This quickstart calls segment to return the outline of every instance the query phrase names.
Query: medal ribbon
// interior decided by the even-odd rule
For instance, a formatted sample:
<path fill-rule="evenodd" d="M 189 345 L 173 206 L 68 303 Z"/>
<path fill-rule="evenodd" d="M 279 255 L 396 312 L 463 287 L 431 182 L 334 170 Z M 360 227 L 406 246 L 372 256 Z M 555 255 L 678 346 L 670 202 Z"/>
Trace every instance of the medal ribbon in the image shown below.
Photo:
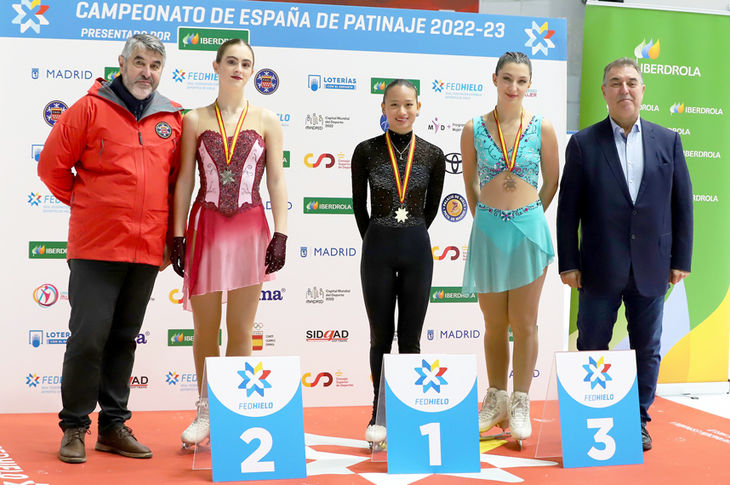
<path fill-rule="evenodd" d="M 227 165 L 230 164 L 241 129 L 249 107 L 249 103 L 247 102 L 245 107 L 242 111 L 238 121 L 236 125 L 230 150 L 229 149 L 226 131 L 220 110 L 216 99 L 214 104 L 217 121 L 219 126 L 219 130 L 222 136 L 225 156 Z"/>
<path fill-rule="evenodd" d="M 500 124 L 496 106 L 493 112 L 496 123 L 500 143 L 507 169 L 511 172 L 513 171 L 515 164 L 516 156 L 520 143 L 523 126 L 524 110 L 521 109 L 520 124 L 513 146 L 512 156 L 509 158 Z"/>
<path fill-rule="evenodd" d="M 389 155 L 394 174 L 400 203 L 403 204 L 404 202 L 407 189 L 409 183 L 416 142 L 415 138 L 415 134 L 412 134 L 403 181 L 401 181 L 399 174 L 395 155 L 392 142 L 388 133 L 387 130 L 385 136 Z"/>

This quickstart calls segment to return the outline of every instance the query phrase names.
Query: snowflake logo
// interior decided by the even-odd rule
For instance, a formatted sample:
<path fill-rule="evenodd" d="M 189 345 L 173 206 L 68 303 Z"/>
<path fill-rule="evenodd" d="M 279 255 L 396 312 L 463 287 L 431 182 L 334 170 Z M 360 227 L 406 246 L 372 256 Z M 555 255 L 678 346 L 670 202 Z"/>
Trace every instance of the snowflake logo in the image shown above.
<path fill-rule="evenodd" d="M 444 88 L 444 84 L 442 81 L 438 80 L 434 80 L 432 84 L 432 89 L 436 92 L 442 92 Z"/>
<path fill-rule="evenodd" d="M 545 22 L 539 27 L 536 22 L 532 20 L 532 26 L 523 30 L 529 36 L 529 40 L 524 45 L 532 49 L 532 55 L 535 55 L 539 51 L 547 56 L 549 48 L 554 48 L 555 46 L 551 39 L 555 32 L 554 30 L 549 30 L 548 22 Z"/>
<path fill-rule="evenodd" d="M 413 368 L 419 376 L 415 384 L 423 386 L 423 392 L 426 393 L 431 387 L 439 394 L 441 385 L 447 385 L 447 380 L 441 376 L 447 371 L 447 367 L 440 367 L 439 360 L 434 361 L 434 363 L 430 364 L 423 358 L 421 367 Z"/>
<path fill-rule="evenodd" d="M 185 78 L 186 74 L 185 72 L 179 69 L 175 69 L 172 74 L 174 82 L 182 83 Z"/>
<path fill-rule="evenodd" d="M 177 372 L 169 371 L 166 375 L 166 383 L 169 385 L 175 385 L 178 383 L 180 376 Z"/>
<path fill-rule="evenodd" d="M 41 201 L 41 195 L 37 193 L 31 192 L 28 196 L 28 201 L 26 202 L 32 206 L 39 206 Z"/>
<path fill-rule="evenodd" d="M 12 24 L 20 25 L 20 32 L 23 33 L 30 28 L 39 35 L 41 26 L 50 24 L 47 19 L 42 15 L 48 10 L 49 5 L 41 5 L 41 0 L 21 0 L 21 3 L 12 4 L 13 9 L 17 12 L 17 16 L 12 20 Z"/>
<path fill-rule="evenodd" d="M 29 373 L 26 377 L 26 385 L 29 387 L 37 387 L 38 383 L 39 383 L 40 377 L 33 373 Z"/>
<path fill-rule="evenodd" d="M 272 371 L 268 370 L 264 370 L 261 361 L 253 368 L 250 363 L 246 362 L 244 370 L 237 372 L 243 379 L 242 383 L 237 387 L 240 389 L 245 389 L 247 397 L 249 397 L 255 392 L 259 394 L 262 398 L 264 395 L 264 389 L 273 387 L 266 379 Z"/>
<path fill-rule="evenodd" d="M 606 381 L 613 381 L 608 372 L 612 364 L 605 363 L 602 356 L 597 362 L 591 357 L 589 357 L 589 363 L 583 365 L 583 367 L 587 373 L 586 377 L 584 378 L 584 382 L 590 382 L 592 389 L 599 385 L 606 390 Z"/>

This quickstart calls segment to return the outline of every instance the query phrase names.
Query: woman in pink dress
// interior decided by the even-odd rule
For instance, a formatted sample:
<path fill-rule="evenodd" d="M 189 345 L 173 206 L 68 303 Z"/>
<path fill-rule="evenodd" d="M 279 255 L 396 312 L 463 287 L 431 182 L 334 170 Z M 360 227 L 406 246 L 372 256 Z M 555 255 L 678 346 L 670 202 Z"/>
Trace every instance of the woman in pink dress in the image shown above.
<path fill-rule="evenodd" d="M 250 104 L 244 94 L 244 87 L 253 73 L 254 55 L 250 46 L 242 39 L 230 39 L 219 47 L 213 67 L 219 78 L 218 96 L 213 104 L 190 111 L 184 118 L 181 148 L 181 164 L 174 197 L 174 238 L 170 257 L 175 271 L 184 278 L 183 307 L 193 312 L 194 328 L 193 352 L 200 394 L 205 358 L 220 355 L 218 340 L 223 302 L 227 304 L 226 317 L 227 335 L 226 356 L 250 356 L 252 349 L 252 329 L 263 282 L 274 278 L 272 273 L 282 268 L 285 259 L 287 195 L 283 171 L 282 130 L 277 116 L 270 111 Z M 209 436 L 207 398 L 198 400 L 198 415 L 180 437 L 185 445 L 195 445 Z M 271 238 L 258 187 L 264 172 L 272 209 L 275 231 Z M 200 189 L 188 217 L 197 163 L 200 180 Z"/>

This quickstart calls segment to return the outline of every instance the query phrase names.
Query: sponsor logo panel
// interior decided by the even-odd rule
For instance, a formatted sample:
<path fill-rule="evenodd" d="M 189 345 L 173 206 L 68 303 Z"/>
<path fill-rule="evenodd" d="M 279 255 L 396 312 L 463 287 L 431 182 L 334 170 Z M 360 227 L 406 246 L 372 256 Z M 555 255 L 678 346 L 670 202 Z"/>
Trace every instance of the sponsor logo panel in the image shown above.
<path fill-rule="evenodd" d="M 65 259 L 67 252 L 67 241 L 29 241 L 29 251 L 28 255 L 29 259 Z"/>
<path fill-rule="evenodd" d="M 178 49 L 183 50 L 194 50 L 215 51 L 226 41 L 233 38 L 240 38 L 249 43 L 250 30 L 242 29 L 219 29 L 178 27 Z"/>
<path fill-rule="evenodd" d="M 462 288 L 458 286 L 438 286 L 431 288 L 430 299 L 430 303 L 456 303 L 475 302 L 477 301 L 477 297 L 475 293 L 462 293 Z"/>
<path fill-rule="evenodd" d="M 446 196 L 443 200 L 441 206 L 442 213 L 445 218 L 451 222 L 458 222 L 462 220 L 466 217 L 467 209 L 467 202 L 465 198 L 459 194 L 454 193 Z"/>
<path fill-rule="evenodd" d="M 371 94 L 376 94 L 383 95 L 388 84 L 396 78 L 382 78 L 374 77 L 370 79 Z M 420 80 L 416 79 L 406 79 L 410 82 L 415 86 L 417 94 L 420 96 Z"/>
<path fill-rule="evenodd" d="M 352 205 L 352 198 L 328 197 L 303 197 L 303 210 L 304 214 L 353 214 Z"/>

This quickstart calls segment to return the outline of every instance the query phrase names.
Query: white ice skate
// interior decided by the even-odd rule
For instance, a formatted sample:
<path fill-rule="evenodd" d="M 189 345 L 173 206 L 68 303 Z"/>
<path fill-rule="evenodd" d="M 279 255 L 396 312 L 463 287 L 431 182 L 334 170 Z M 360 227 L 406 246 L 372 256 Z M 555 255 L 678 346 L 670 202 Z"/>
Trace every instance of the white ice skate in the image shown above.
<path fill-rule="evenodd" d="M 371 450 L 380 451 L 386 449 L 386 427 L 378 424 L 372 424 L 367 427 L 365 435 L 365 439 L 369 442 Z"/>
<path fill-rule="evenodd" d="M 183 448 L 188 448 L 202 443 L 208 439 L 210 434 L 209 412 L 207 399 L 200 399 L 197 404 L 197 416 L 189 426 L 185 429 L 181 435 L 181 439 L 183 443 Z"/>
<path fill-rule="evenodd" d="M 496 388 L 490 387 L 487 391 L 483 401 L 482 406 L 478 414 L 479 422 L 479 430 L 480 434 L 489 431 L 492 427 L 497 426 L 501 427 L 503 431 L 501 434 L 482 436 L 485 438 L 501 438 L 506 436 L 506 431 L 508 424 L 509 396 L 505 390 L 500 390 Z"/>
<path fill-rule="evenodd" d="M 529 438 L 532 431 L 530 419 L 530 402 L 528 394 L 524 392 L 514 391 L 511 397 L 509 407 L 509 427 L 512 435 L 517 441 L 521 449 L 522 447 L 522 440 Z"/>

